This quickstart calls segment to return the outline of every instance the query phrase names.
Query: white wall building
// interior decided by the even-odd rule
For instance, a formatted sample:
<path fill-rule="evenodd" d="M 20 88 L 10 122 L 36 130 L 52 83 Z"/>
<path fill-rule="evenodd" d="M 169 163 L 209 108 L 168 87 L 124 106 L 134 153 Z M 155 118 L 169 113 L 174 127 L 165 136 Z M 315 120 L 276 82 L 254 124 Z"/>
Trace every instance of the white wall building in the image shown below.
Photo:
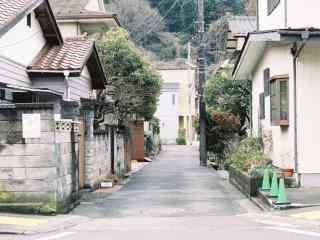
<path fill-rule="evenodd" d="M 158 69 L 163 80 L 164 84 L 160 98 L 156 116 L 160 119 L 161 135 L 161 139 L 163 143 L 175 144 L 179 131 L 185 132 L 186 141 L 190 144 L 196 141 L 196 134 L 195 130 L 192 126 L 192 122 L 196 115 L 196 100 L 195 86 L 196 72 L 194 66 L 187 65 L 184 60 L 178 60 L 174 63 L 164 64 L 159 64 Z"/>
<path fill-rule="evenodd" d="M 259 9 L 258 24 L 261 31 L 250 33 L 234 71 L 234 78 L 238 80 L 252 80 L 252 134 L 257 137 L 262 137 L 265 147 L 265 152 L 272 160 L 274 165 L 283 169 L 294 169 L 298 181 L 304 186 L 320 186 L 320 163 L 318 159 L 318 149 L 320 145 L 320 126 L 316 123 L 320 122 L 320 115 L 316 110 L 316 105 L 320 100 L 320 82 L 318 78 L 320 62 L 320 31 L 314 28 L 306 29 L 308 27 L 320 27 L 320 21 L 317 21 L 317 10 L 320 6 L 320 2 L 316 0 L 311 0 L 307 2 L 296 0 L 281 0 L 265 1 L 259 0 Z"/>
<path fill-rule="evenodd" d="M 179 86 L 179 82 L 173 82 L 171 83 L 164 83 L 162 89 L 161 94 L 159 100 L 157 111 L 155 115 L 160 121 L 160 136 L 162 144 L 175 144 L 178 136 L 178 116 L 179 118 L 178 109 Z"/>

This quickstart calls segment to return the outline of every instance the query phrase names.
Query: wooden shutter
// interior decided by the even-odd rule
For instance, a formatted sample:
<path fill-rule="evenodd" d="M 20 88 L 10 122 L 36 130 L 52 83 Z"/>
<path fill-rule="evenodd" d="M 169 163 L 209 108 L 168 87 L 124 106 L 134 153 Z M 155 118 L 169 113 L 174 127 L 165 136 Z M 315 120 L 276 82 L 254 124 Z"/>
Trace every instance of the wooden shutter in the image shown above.
<path fill-rule="evenodd" d="M 280 2 L 280 0 L 268 0 L 268 13 L 269 15 L 276 9 Z"/>
<path fill-rule="evenodd" d="M 264 94 L 265 96 L 269 96 L 270 94 L 270 69 L 268 68 L 264 70 Z"/>
<path fill-rule="evenodd" d="M 260 119 L 265 119 L 265 97 L 264 93 L 260 93 L 262 94 L 259 94 L 259 105 L 260 107 L 259 106 L 260 114 Z"/>
<path fill-rule="evenodd" d="M 273 80 L 274 81 L 270 82 L 270 94 L 271 100 L 270 98 L 271 112 L 270 110 L 271 116 L 271 121 L 272 125 L 279 125 L 280 121 L 280 102 L 279 89 L 278 85 L 279 81 Z"/>

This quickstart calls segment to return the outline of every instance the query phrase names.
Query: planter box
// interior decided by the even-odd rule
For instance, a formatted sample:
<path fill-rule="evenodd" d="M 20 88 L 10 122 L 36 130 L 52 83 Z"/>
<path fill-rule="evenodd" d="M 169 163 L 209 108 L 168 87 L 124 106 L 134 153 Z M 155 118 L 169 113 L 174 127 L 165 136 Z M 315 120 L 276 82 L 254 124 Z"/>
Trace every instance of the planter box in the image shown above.
<path fill-rule="evenodd" d="M 240 190 L 243 194 L 250 198 L 258 195 L 258 190 L 261 184 L 262 180 L 262 178 L 258 177 L 251 177 L 239 170 L 235 168 L 231 167 L 229 169 L 229 179 L 230 183 Z"/>

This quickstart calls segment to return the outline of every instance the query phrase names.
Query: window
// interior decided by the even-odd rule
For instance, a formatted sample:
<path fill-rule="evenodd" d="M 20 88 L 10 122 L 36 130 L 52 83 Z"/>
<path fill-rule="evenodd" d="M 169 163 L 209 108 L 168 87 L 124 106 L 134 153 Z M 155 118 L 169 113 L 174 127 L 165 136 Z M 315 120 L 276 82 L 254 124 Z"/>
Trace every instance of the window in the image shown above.
<path fill-rule="evenodd" d="M 0 89 L 0 100 L 5 100 L 5 89 Z"/>
<path fill-rule="evenodd" d="M 27 15 L 27 25 L 30 29 L 31 28 L 31 13 Z"/>
<path fill-rule="evenodd" d="M 265 95 L 266 94 L 262 93 L 260 94 L 259 95 L 259 107 L 260 105 L 259 111 L 260 119 L 265 119 Z"/>
<path fill-rule="evenodd" d="M 175 94 L 172 94 L 172 106 L 175 106 Z"/>
<path fill-rule="evenodd" d="M 264 94 L 265 96 L 269 96 L 270 94 L 270 70 L 268 67 L 266 70 L 265 68 L 263 75 L 264 73 Z"/>
<path fill-rule="evenodd" d="M 288 126 L 289 124 L 289 86 L 288 75 L 285 75 L 281 76 L 274 76 L 271 81 L 271 119 L 272 125 L 279 126 Z"/>
<path fill-rule="evenodd" d="M 276 9 L 280 2 L 280 0 L 268 0 L 268 15 L 269 15 Z"/>

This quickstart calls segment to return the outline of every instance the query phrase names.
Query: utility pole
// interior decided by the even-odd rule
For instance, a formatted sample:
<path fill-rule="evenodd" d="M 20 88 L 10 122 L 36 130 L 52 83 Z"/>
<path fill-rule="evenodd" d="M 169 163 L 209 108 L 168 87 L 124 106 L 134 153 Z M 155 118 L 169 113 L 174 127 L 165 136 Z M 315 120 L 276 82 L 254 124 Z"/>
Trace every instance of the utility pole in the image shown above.
<path fill-rule="evenodd" d="M 199 116 L 200 138 L 200 166 L 207 166 L 207 162 L 206 131 L 206 108 L 203 94 L 204 90 L 204 86 L 206 79 L 206 70 L 205 49 L 204 34 L 205 30 L 204 17 L 204 0 L 197 0 L 198 10 L 198 39 L 199 46 L 198 51 L 198 74 L 199 88 L 198 92 L 199 98 Z"/>

